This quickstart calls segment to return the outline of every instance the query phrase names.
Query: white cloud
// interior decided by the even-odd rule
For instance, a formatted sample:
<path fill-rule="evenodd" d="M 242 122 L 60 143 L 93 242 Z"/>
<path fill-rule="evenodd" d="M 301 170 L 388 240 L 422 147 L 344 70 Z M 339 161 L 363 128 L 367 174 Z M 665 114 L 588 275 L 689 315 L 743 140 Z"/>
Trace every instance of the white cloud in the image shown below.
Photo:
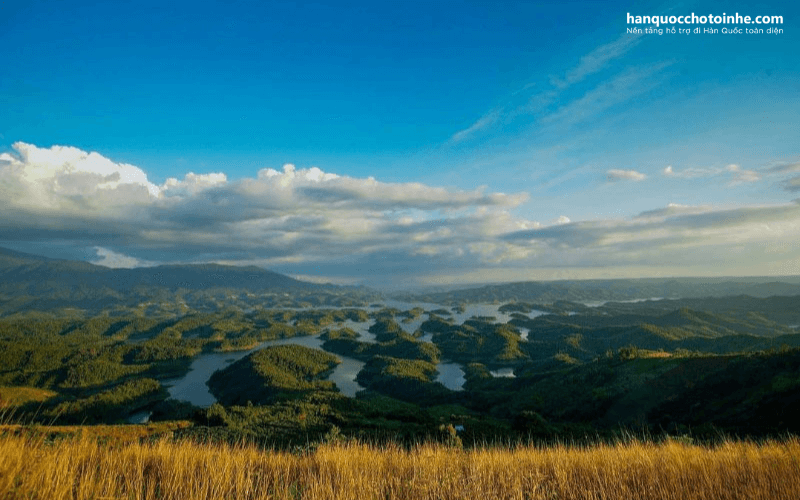
<path fill-rule="evenodd" d="M 0 241 L 67 241 L 95 251 L 99 265 L 129 267 L 174 261 L 209 261 L 259 265 L 294 274 L 322 276 L 329 281 L 357 278 L 372 280 L 372 284 L 411 282 L 427 276 L 454 276 L 465 271 L 490 278 L 492 269 L 501 269 L 522 279 L 534 268 L 546 275 L 597 276 L 612 269 L 655 275 L 680 269 L 717 274 L 765 274 L 800 260 L 800 203 L 720 209 L 709 206 L 672 204 L 625 219 L 574 221 L 563 215 L 545 226 L 516 214 L 528 195 L 495 193 L 480 189 L 464 191 L 413 183 L 387 183 L 371 178 L 339 176 L 319 169 L 286 165 L 281 170 L 263 169 L 254 177 L 231 181 L 224 173 L 192 174 L 153 187 L 139 168 L 120 165 L 94 153 L 93 168 L 69 166 L 90 155 L 71 148 L 51 148 L 41 155 L 34 146 L 26 146 L 26 154 L 0 154 Z M 720 174 L 745 182 L 751 172 L 731 164 Z M 639 180 L 645 174 L 621 169 L 607 174 L 619 180 Z M 786 190 L 800 191 L 800 177 L 786 181 Z"/>
<path fill-rule="evenodd" d="M 128 268 L 147 267 L 156 265 L 157 264 L 139 259 L 113 251 L 109 249 L 97 246 L 93 248 L 99 258 L 91 262 L 97 265 L 112 268 Z"/>
<path fill-rule="evenodd" d="M 224 186 L 227 182 L 227 174 L 221 173 L 197 174 L 190 172 L 185 175 L 183 181 L 176 178 L 168 178 L 160 188 L 160 192 L 165 196 L 182 196 L 193 195 L 203 190 L 215 187 Z"/>
<path fill-rule="evenodd" d="M 729 174 L 729 179 L 728 186 L 734 186 L 739 184 L 756 182 L 761 180 L 762 176 L 758 171 L 743 169 L 738 164 L 730 164 L 725 167 L 691 167 L 678 171 L 674 170 L 672 166 L 665 167 L 662 172 L 663 176 L 681 179 L 690 179 L 709 178 Z"/>
<path fill-rule="evenodd" d="M 723 168 L 707 167 L 694 167 L 688 168 L 678 171 L 674 170 L 672 166 L 669 166 L 664 168 L 662 172 L 664 176 L 687 179 L 705 178 L 719 175 L 727 171 Z"/>
<path fill-rule="evenodd" d="M 746 170 L 735 164 L 731 164 L 726 167 L 726 171 L 731 173 L 731 179 L 728 185 L 733 186 L 739 184 L 756 182 L 761 180 L 761 174 L 752 170 Z"/>
<path fill-rule="evenodd" d="M 433 187 L 418 183 L 382 183 L 371 177 L 365 179 L 340 176 L 324 172 L 315 167 L 297 170 L 294 165 L 286 164 L 282 173 L 272 169 L 261 170 L 258 174 L 258 178 L 244 183 L 243 190 L 256 195 L 267 193 L 278 194 L 288 204 L 301 202 L 307 206 L 324 206 L 329 209 L 332 205 L 338 209 L 351 208 L 382 210 L 418 209 L 425 210 L 458 209 L 479 206 L 514 207 L 526 201 L 528 196 L 523 193 L 509 195 L 502 193 L 484 194 L 482 189 L 471 191 L 456 191 L 438 187 Z"/>
<path fill-rule="evenodd" d="M 57 146 L 41 148 L 18 141 L 11 146 L 16 154 L 3 154 L 0 158 L 0 197 L 7 207 L 23 207 L 40 212 L 55 211 L 67 214 L 91 212 L 104 209 L 104 215 L 111 216 L 118 214 L 116 207 L 150 203 L 160 195 L 159 187 L 150 182 L 142 170 L 130 164 L 116 163 L 94 152 L 89 153 L 73 147 Z"/>
<path fill-rule="evenodd" d="M 672 203 L 669 203 L 666 208 L 650 210 L 641 213 L 635 217 L 639 219 L 648 218 L 658 218 L 675 216 L 680 215 L 685 215 L 698 214 L 711 211 L 712 207 L 709 205 L 695 206 Z"/>
<path fill-rule="evenodd" d="M 606 172 L 606 177 L 609 182 L 622 181 L 628 180 L 631 181 L 642 181 L 648 177 L 644 174 L 634 170 L 627 170 L 613 169 Z"/>
<path fill-rule="evenodd" d="M 789 268 L 799 269 L 800 249 L 795 243 L 800 236 L 800 206 L 796 203 L 778 205 L 720 209 L 671 205 L 666 210 L 646 212 L 630 220 L 607 220 L 579 222 L 511 233 L 505 236 L 505 240 L 536 250 L 535 257 L 527 260 L 536 263 L 534 268 L 560 270 L 572 276 L 594 277 L 603 276 L 602 272 L 586 270 L 594 268 L 607 270 L 605 276 L 658 275 L 752 275 L 779 274 Z"/>
<path fill-rule="evenodd" d="M 183 179 L 169 178 L 160 187 L 148 182 L 145 172 L 131 165 L 115 163 L 95 153 L 86 153 L 74 148 L 56 147 L 45 149 L 21 143 L 14 145 L 17 153 L 0 156 L 0 201 L 6 209 L 0 215 L 0 240 L 18 238 L 9 228 L 16 228 L 33 239 L 68 238 L 96 248 L 100 265 L 128 267 L 148 264 L 135 256 L 155 248 L 168 255 L 164 260 L 191 260 L 257 261 L 268 265 L 328 261 L 347 256 L 366 258 L 391 251 L 411 255 L 417 253 L 422 242 L 437 255 L 453 254 L 464 255 L 469 244 L 494 239 L 496 234 L 535 226 L 535 224 L 509 215 L 505 209 L 516 207 L 528 199 L 526 193 L 506 194 L 479 189 L 464 191 L 413 183 L 384 183 L 375 179 L 341 176 L 315 168 L 298 168 L 288 163 L 280 170 L 263 169 L 254 177 L 230 182 L 225 173 L 186 174 Z M 123 242 L 111 249 L 97 243 L 111 239 Z M 514 245 L 503 243 L 499 247 L 507 248 Z M 490 259 L 501 258 L 494 252 Z"/>

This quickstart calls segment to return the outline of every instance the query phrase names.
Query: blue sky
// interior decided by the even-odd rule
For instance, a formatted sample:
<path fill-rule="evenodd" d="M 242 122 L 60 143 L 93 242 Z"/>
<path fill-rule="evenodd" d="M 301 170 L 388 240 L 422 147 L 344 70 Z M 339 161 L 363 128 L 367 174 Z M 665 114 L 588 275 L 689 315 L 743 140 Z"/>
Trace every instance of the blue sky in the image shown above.
<path fill-rule="evenodd" d="M 0 2 L 0 196 L 6 208 L 0 216 L 0 245 L 116 266 L 209 261 L 259 265 L 314 279 L 398 286 L 419 284 L 584 277 L 768 274 L 800 274 L 800 148 L 800 39 L 796 6 L 781 2 L 334 2 L 22 2 Z M 686 15 L 782 15 L 781 34 L 627 34 L 626 15 Z"/>

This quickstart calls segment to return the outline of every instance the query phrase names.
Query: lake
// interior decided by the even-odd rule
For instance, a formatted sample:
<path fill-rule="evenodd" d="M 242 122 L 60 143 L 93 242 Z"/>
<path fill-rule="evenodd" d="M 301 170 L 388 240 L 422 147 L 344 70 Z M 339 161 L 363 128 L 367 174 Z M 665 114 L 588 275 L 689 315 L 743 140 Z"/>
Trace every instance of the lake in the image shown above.
<path fill-rule="evenodd" d="M 317 349 L 322 349 L 322 340 L 317 335 L 264 341 L 254 348 L 246 351 L 201 354 L 194 359 L 188 373 L 183 377 L 164 381 L 164 385 L 168 387 L 168 392 L 173 399 L 187 401 L 198 407 L 208 407 L 215 403 L 216 399 L 210 392 L 206 383 L 214 372 L 223 368 L 257 350 L 272 346 L 294 344 Z M 354 397 L 356 392 L 363 389 L 355 380 L 356 375 L 364 367 L 364 362 L 336 354 L 341 361 L 325 380 L 333 381 L 343 394 L 350 397 Z"/>
<path fill-rule="evenodd" d="M 304 336 L 262 342 L 251 350 L 220 353 L 210 353 L 202 354 L 193 359 L 189 372 L 183 377 L 163 381 L 172 399 L 186 401 L 198 407 L 208 407 L 215 403 L 216 399 L 210 392 L 206 383 L 213 373 L 259 349 L 277 345 L 295 344 L 311 348 L 322 349 L 323 340 L 316 336 Z M 356 376 L 366 363 L 355 359 L 335 354 L 342 361 L 325 379 L 334 382 L 344 396 L 353 397 L 360 390 L 364 389 L 356 380 Z M 451 310 L 451 315 L 442 317 L 452 318 L 459 324 L 473 316 L 494 317 L 496 322 L 508 322 L 511 318 L 511 314 L 498 311 L 500 304 L 466 304 L 464 312 L 458 313 Z M 453 391 L 463 390 L 465 379 L 463 365 L 451 362 L 442 362 L 437 365 L 438 372 L 436 380 Z M 334 328 L 350 328 L 360 334 L 360 341 L 376 343 L 375 336 L 367 330 L 375 322 L 371 319 L 363 322 L 348 320 L 338 324 Z M 383 301 L 383 306 L 395 308 L 403 311 L 421 307 L 427 311 L 449 308 L 437 304 L 404 302 L 392 300 Z M 423 322 L 429 317 L 426 313 L 408 323 L 398 322 L 405 331 L 412 334 L 418 330 Z M 528 330 L 520 327 L 522 340 L 527 340 Z M 430 342 L 431 337 L 430 333 L 424 333 L 421 340 Z M 533 311 L 527 315 L 532 318 L 544 313 L 538 311 Z M 496 376 L 511 376 L 501 368 Z"/>

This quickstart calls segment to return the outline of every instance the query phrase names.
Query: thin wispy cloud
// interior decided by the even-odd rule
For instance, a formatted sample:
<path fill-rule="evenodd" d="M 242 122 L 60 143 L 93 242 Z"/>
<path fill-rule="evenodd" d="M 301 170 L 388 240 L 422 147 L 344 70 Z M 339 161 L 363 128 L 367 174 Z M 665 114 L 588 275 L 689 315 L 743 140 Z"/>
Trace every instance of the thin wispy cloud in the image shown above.
<path fill-rule="evenodd" d="M 633 170 L 610 169 L 606 172 L 606 177 L 607 181 L 611 182 L 624 181 L 641 181 L 647 178 L 646 174 Z"/>
<path fill-rule="evenodd" d="M 783 189 L 789 192 L 800 192 L 800 176 L 797 176 L 783 181 L 781 185 Z"/>
<path fill-rule="evenodd" d="M 633 218 L 636 219 L 660 218 L 684 215 L 693 215 L 712 211 L 712 207 L 709 205 L 704 205 L 696 206 L 673 203 L 669 203 L 666 207 L 642 212 Z"/>
<path fill-rule="evenodd" d="M 797 202 L 777 205 L 745 207 L 733 209 L 714 209 L 708 206 L 696 207 L 672 204 L 665 208 L 644 212 L 631 219 L 588 221 L 530 229 L 507 234 L 504 238 L 508 241 L 537 248 L 542 266 L 556 266 L 559 261 L 580 267 L 642 265 L 651 266 L 654 270 L 663 265 L 678 265 L 681 261 L 697 265 L 713 264 L 718 271 L 720 265 L 746 275 L 756 268 L 763 270 L 763 266 L 774 260 L 783 261 L 800 258 L 800 248 L 793 244 L 800 228 L 800 206 Z M 775 249 L 772 255 L 763 255 L 764 245 Z M 752 259 L 756 255 L 761 255 L 761 259 Z"/>
<path fill-rule="evenodd" d="M 675 170 L 671 165 L 666 167 L 662 170 L 662 174 L 667 177 L 687 179 L 691 179 L 711 177 L 725 173 L 725 168 L 714 168 L 692 167 L 681 170 Z"/>
<path fill-rule="evenodd" d="M 766 169 L 766 172 L 773 174 L 777 174 L 790 173 L 800 172 L 800 162 L 779 162 Z"/>
<path fill-rule="evenodd" d="M 541 119 L 542 123 L 563 125 L 570 125 L 591 120 L 613 107 L 651 90 L 662 83 L 660 74 L 673 63 L 669 61 L 641 67 L 634 67 L 628 69 L 589 91 L 579 98 L 555 110 Z"/>
<path fill-rule="evenodd" d="M 503 113 L 503 109 L 494 109 L 479 119 L 469 127 L 454 134 L 449 141 L 454 142 L 459 142 L 468 138 L 474 134 L 495 124 L 501 117 Z"/>
<path fill-rule="evenodd" d="M 580 58 L 579 62 L 573 67 L 567 70 L 563 77 L 551 76 L 549 80 L 550 87 L 543 87 L 532 84 L 528 84 L 511 94 L 506 105 L 496 107 L 485 114 L 468 127 L 455 133 L 449 140 L 453 143 L 460 142 L 468 139 L 480 131 L 487 129 L 497 124 L 521 115 L 527 115 L 539 113 L 556 103 L 560 94 L 569 87 L 582 81 L 588 77 L 605 69 L 613 62 L 622 57 L 639 44 L 643 37 L 638 35 L 624 34 L 612 42 L 600 46 Z"/>
<path fill-rule="evenodd" d="M 764 171 L 769 175 L 782 175 L 800 173 L 800 162 L 794 161 L 790 162 L 782 161 L 773 164 Z M 780 188 L 787 192 L 793 193 L 800 192 L 800 176 L 795 176 L 786 178 L 779 183 Z"/>
<path fill-rule="evenodd" d="M 731 179 L 728 185 L 730 186 L 734 186 L 739 184 L 756 182 L 761 180 L 761 174 L 753 170 L 742 169 L 739 165 L 731 164 L 726 167 L 727 172 L 731 173 Z"/>
<path fill-rule="evenodd" d="M 616 40 L 610 43 L 598 47 L 582 57 L 576 66 L 567 71 L 563 79 L 559 79 L 555 77 L 551 78 L 551 82 L 558 88 L 563 88 L 581 81 L 587 77 L 604 69 L 610 62 L 623 56 L 640 43 L 643 37 L 636 35 L 623 34 Z"/>
<path fill-rule="evenodd" d="M 671 166 L 665 167 L 662 171 L 662 176 L 678 179 L 685 179 L 689 180 L 724 176 L 728 178 L 727 186 L 732 187 L 742 184 L 758 182 L 762 179 L 762 173 L 749 169 L 744 169 L 736 164 L 730 164 L 724 167 L 692 167 L 681 170 L 676 170 Z"/>

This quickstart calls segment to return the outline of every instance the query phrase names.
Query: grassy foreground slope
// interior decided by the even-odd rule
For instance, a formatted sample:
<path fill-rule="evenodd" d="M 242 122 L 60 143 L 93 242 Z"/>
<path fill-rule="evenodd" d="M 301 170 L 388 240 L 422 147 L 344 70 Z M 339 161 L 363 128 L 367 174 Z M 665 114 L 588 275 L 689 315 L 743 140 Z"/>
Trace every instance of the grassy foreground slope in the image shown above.
<path fill-rule="evenodd" d="M 800 499 L 800 443 L 796 439 L 758 444 L 750 442 L 726 442 L 714 447 L 702 447 L 669 441 L 660 444 L 636 442 L 580 447 L 561 446 L 471 449 L 424 444 L 408 450 L 393 446 L 378 448 L 355 443 L 323 445 L 308 453 L 295 454 L 269 451 L 253 447 L 199 444 L 188 441 L 159 440 L 110 446 L 89 438 L 52 441 L 8 434 L 0 438 L 0 498 L 83 499 L 117 498 L 134 499 L 456 499 L 587 499 L 592 498 L 615 499 Z"/>

